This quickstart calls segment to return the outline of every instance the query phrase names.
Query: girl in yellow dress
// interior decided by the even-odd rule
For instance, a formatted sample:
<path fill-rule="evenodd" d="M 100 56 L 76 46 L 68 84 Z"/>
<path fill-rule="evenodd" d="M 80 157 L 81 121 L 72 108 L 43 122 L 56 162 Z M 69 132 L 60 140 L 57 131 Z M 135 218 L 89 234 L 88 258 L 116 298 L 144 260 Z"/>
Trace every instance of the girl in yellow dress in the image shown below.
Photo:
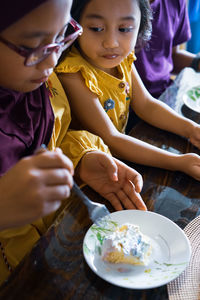
<path fill-rule="evenodd" d="M 151 27 L 151 12 L 148 0 L 74 0 L 71 13 L 74 18 L 83 26 L 83 33 L 72 48 L 70 52 L 66 54 L 57 67 L 56 70 L 68 97 L 73 114 L 79 121 L 82 127 L 101 137 L 108 146 L 113 154 L 120 158 L 141 164 L 184 172 L 200 181 L 200 157 L 195 153 L 179 154 L 169 152 L 124 134 L 129 112 L 129 104 L 140 118 L 152 125 L 185 137 L 191 141 L 194 145 L 200 148 L 200 126 L 194 122 L 179 115 L 168 106 L 152 97 L 145 88 L 134 66 L 136 44 L 141 47 L 142 41 L 150 37 Z"/>

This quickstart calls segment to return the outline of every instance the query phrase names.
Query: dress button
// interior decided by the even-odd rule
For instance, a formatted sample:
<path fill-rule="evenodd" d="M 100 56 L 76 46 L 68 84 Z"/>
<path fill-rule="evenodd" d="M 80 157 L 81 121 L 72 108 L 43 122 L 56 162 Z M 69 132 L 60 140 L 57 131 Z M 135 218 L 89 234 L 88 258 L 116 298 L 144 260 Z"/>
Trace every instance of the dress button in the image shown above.
<path fill-rule="evenodd" d="M 124 88 L 126 84 L 124 82 L 120 82 L 119 85 L 120 88 Z"/>
<path fill-rule="evenodd" d="M 124 113 L 122 113 L 119 118 L 121 120 L 125 120 L 126 118 L 126 114 Z"/>

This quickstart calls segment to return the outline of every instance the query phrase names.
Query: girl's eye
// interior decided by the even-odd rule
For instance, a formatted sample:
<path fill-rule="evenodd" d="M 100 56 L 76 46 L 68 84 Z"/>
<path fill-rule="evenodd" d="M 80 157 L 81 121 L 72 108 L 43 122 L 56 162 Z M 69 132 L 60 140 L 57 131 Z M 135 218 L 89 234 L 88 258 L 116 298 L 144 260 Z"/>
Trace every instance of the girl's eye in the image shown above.
<path fill-rule="evenodd" d="M 103 28 L 99 27 L 90 27 L 90 31 L 91 30 L 95 32 L 99 32 L 103 31 Z"/>
<path fill-rule="evenodd" d="M 133 31 L 133 27 L 123 27 L 119 28 L 120 33 L 121 32 L 126 32 L 124 33 L 131 32 Z"/>
<path fill-rule="evenodd" d="M 36 48 L 29 47 L 22 45 L 19 47 L 22 48 L 24 50 L 31 52 L 35 50 Z"/>

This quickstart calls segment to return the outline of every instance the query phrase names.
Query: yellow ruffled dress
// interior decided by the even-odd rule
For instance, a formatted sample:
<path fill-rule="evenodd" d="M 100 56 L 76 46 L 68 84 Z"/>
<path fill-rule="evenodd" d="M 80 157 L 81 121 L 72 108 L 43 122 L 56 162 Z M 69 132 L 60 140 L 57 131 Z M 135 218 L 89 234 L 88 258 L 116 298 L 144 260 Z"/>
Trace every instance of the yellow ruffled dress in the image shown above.
<path fill-rule="evenodd" d="M 119 79 L 97 68 L 92 65 L 80 55 L 79 51 L 73 46 L 69 53 L 65 57 L 59 64 L 55 69 L 55 73 L 75 73 L 80 72 L 85 81 L 86 86 L 90 89 L 90 91 L 96 94 L 102 106 L 106 112 L 117 129 L 119 131 L 124 133 L 128 118 L 130 101 L 132 93 L 132 77 L 131 73 L 133 62 L 136 58 L 134 52 L 131 52 L 128 57 L 124 59 L 118 67 Z"/>

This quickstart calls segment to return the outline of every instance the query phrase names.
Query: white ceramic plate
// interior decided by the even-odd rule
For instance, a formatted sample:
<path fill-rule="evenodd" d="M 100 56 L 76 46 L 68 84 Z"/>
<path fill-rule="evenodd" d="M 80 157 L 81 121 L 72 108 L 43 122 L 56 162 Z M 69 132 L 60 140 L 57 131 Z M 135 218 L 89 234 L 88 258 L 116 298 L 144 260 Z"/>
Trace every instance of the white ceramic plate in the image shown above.
<path fill-rule="evenodd" d="M 114 212 L 107 217 L 102 219 L 101 226 L 93 224 L 87 232 L 84 239 L 83 246 L 83 251 L 85 259 L 89 266 L 98 276 L 115 285 L 126 288 L 137 289 L 143 289 L 154 288 L 166 284 L 177 277 L 185 269 L 189 262 L 191 254 L 190 242 L 185 234 L 174 222 L 163 216 L 149 211 L 129 210 L 122 210 L 124 211 Z M 101 259 L 101 247 L 104 236 L 109 234 L 109 232 L 114 230 L 118 226 L 125 223 L 129 223 L 139 225 L 141 232 L 150 238 L 152 245 L 152 253 L 148 266 L 136 266 L 121 264 L 113 264 L 106 262 Z"/>
<path fill-rule="evenodd" d="M 183 100 L 184 104 L 194 111 L 200 113 L 200 86 L 196 86 L 186 91 L 183 96 Z"/>

